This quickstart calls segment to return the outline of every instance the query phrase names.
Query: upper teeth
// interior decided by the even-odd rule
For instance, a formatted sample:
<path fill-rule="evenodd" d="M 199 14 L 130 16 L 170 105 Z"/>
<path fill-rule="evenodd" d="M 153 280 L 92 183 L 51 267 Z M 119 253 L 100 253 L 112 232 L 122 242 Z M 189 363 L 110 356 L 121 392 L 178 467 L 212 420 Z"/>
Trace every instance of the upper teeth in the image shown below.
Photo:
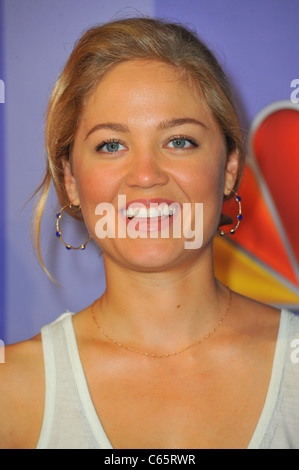
<path fill-rule="evenodd" d="M 156 207 L 152 207 L 148 208 L 144 207 L 132 207 L 130 206 L 126 211 L 125 208 L 122 212 L 125 216 L 130 218 L 134 217 L 139 218 L 149 218 L 163 216 L 170 216 L 174 214 L 177 210 L 177 207 L 173 206 L 173 204 L 170 208 L 167 204 L 163 205 L 160 205 Z"/>

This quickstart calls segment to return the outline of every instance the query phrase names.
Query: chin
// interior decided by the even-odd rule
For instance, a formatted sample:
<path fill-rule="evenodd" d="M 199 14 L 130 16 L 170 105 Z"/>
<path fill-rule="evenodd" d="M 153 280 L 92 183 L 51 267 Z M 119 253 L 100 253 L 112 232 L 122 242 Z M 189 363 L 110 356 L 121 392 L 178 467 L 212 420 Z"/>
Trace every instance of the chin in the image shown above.
<path fill-rule="evenodd" d="M 123 264 L 134 270 L 137 270 L 141 272 L 161 272 L 164 270 L 168 270 L 182 263 L 194 253 L 187 253 L 195 250 L 184 250 L 184 240 L 151 240 L 137 239 L 126 245 L 119 246 L 119 259 L 122 258 Z"/>

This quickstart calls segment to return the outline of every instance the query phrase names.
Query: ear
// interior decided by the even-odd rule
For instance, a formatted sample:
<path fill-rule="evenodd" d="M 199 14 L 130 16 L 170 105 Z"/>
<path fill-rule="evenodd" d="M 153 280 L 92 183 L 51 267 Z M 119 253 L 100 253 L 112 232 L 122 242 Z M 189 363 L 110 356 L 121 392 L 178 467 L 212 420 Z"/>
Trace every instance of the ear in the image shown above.
<path fill-rule="evenodd" d="M 79 206 L 80 204 L 80 200 L 78 192 L 77 184 L 71 168 L 70 162 L 68 161 L 64 161 L 63 165 L 64 173 L 64 181 L 66 190 L 70 203 L 75 206 Z"/>
<path fill-rule="evenodd" d="M 225 167 L 224 193 L 225 196 L 228 196 L 230 194 L 234 187 L 237 179 L 239 166 L 239 157 L 238 152 L 239 151 L 235 150 L 228 155 Z"/>

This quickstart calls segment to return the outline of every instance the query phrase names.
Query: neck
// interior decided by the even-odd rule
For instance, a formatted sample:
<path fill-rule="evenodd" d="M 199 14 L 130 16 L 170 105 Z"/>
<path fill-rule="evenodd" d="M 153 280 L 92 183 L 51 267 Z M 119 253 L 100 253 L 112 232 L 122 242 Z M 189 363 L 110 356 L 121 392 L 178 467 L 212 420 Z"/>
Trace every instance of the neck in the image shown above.
<path fill-rule="evenodd" d="M 134 345 L 138 349 L 160 352 L 170 351 L 178 349 L 209 333 L 225 312 L 228 298 L 226 290 L 214 277 L 212 259 L 186 266 L 182 266 L 180 269 L 158 273 L 147 273 L 124 269 L 110 260 L 105 259 L 106 273 L 106 291 L 97 304 L 96 317 L 103 330 L 111 337 L 124 344 Z"/>

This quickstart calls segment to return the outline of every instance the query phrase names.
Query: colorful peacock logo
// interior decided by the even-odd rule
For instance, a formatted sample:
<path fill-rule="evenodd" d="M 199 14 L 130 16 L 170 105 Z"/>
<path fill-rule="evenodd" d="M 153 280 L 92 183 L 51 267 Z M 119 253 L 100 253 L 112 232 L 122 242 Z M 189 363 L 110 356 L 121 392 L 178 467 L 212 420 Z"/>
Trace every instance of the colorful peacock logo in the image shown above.
<path fill-rule="evenodd" d="M 290 101 L 278 101 L 264 108 L 253 120 L 249 134 L 249 142 L 243 179 L 238 194 L 241 195 L 243 219 L 236 233 L 227 237 L 215 236 L 215 268 L 217 277 L 236 291 L 260 301 L 273 305 L 299 311 L 299 105 Z M 227 208 L 229 214 L 233 208 Z"/>

